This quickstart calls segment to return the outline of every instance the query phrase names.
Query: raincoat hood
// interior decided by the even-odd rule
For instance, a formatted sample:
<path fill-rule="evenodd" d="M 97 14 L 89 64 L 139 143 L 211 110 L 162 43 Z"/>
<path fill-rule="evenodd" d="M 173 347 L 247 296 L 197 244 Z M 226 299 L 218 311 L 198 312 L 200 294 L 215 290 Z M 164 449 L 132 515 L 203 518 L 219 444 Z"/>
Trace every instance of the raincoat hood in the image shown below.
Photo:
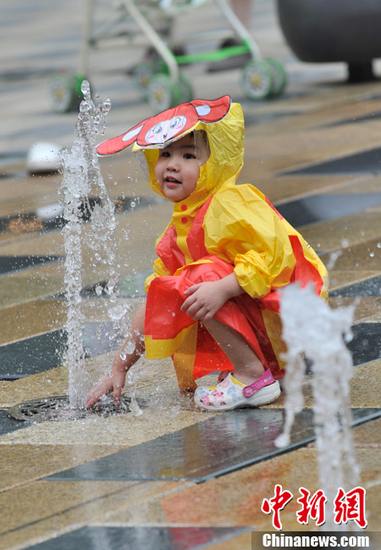
<path fill-rule="evenodd" d="M 205 201 L 208 196 L 212 195 L 223 185 L 229 183 L 234 184 L 243 164 L 244 148 L 243 144 L 244 136 L 244 123 L 242 109 L 239 103 L 232 103 L 230 96 L 224 96 L 215 100 L 195 100 L 164 111 L 137 124 L 121 135 L 101 143 L 97 148 L 98 155 L 102 156 L 111 155 L 131 146 L 133 151 L 143 150 L 147 162 L 151 187 L 156 192 L 163 195 L 159 184 L 156 179 L 154 171 L 159 154 L 159 150 L 182 138 L 192 132 L 203 130 L 207 135 L 210 151 L 209 159 L 200 168 L 200 175 L 194 192 L 183 201 L 175 204 L 175 210 L 179 209 L 184 201 L 194 210 Z"/>

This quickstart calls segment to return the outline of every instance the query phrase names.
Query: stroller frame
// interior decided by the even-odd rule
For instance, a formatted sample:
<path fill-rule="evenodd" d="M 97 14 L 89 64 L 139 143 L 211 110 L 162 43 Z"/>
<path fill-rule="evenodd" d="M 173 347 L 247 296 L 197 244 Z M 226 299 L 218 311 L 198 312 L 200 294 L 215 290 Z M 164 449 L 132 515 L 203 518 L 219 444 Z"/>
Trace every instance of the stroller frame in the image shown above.
<path fill-rule="evenodd" d="M 286 75 L 281 63 L 272 59 L 263 59 L 258 45 L 234 12 L 226 0 L 213 0 L 240 41 L 237 45 L 226 46 L 216 51 L 207 51 L 190 54 L 176 54 L 169 46 L 163 35 L 169 34 L 168 29 L 157 30 L 144 13 L 144 8 L 148 9 L 152 6 L 161 10 L 165 16 L 170 17 L 203 4 L 207 0 L 185 0 L 181 1 L 163 0 L 143 2 L 132 0 L 123 0 L 119 5 L 122 17 L 127 15 L 146 40 L 157 57 L 151 62 L 138 64 L 134 72 L 135 82 L 141 90 L 143 98 L 147 99 L 154 112 L 163 110 L 171 106 L 193 98 L 192 86 L 183 74 L 180 68 L 185 65 L 206 62 L 218 62 L 228 59 L 246 55 L 249 60 L 243 70 L 241 82 L 245 95 L 252 100 L 259 100 L 276 97 L 282 94 L 286 85 Z M 79 72 L 71 78 L 70 86 L 74 93 L 62 103 L 62 86 L 57 82 L 52 91 L 56 98 L 56 111 L 63 112 L 76 109 L 81 98 L 80 86 L 89 71 L 89 53 L 90 47 L 105 38 L 110 38 L 109 29 L 95 35 L 93 27 L 94 0 L 85 0 L 85 14 L 80 52 Z M 131 38 L 135 32 L 127 32 L 126 36 Z M 65 90 L 69 86 L 65 83 Z"/>

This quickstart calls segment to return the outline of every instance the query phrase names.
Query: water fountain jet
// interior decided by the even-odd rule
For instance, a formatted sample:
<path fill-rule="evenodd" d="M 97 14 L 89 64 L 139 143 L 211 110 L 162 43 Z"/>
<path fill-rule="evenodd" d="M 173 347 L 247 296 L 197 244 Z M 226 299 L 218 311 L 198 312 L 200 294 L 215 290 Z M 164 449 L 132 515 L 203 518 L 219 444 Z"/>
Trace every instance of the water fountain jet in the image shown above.
<path fill-rule="evenodd" d="M 91 385 L 85 364 L 85 352 L 83 342 L 83 326 L 85 318 L 83 314 L 81 292 L 83 287 L 84 269 L 83 255 L 85 248 L 89 254 L 90 267 L 98 270 L 102 268 L 102 278 L 106 278 L 107 284 L 100 290 L 107 302 L 106 309 L 113 326 L 113 333 L 121 328 L 128 309 L 118 302 L 117 289 L 119 274 L 116 265 L 116 244 L 115 231 L 117 227 L 114 204 L 110 197 L 102 176 L 95 148 L 97 135 L 104 132 L 105 118 L 111 107 L 110 99 L 97 104 L 92 100 L 89 83 L 85 80 L 81 86 L 83 97 L 80 106 L 75 136 L 71 146 L 63 151 L 63 179 L 61 188 L 65 225 L 62 230 L 65 250 L 65 273 L 64 278 L 67 307 L 67 320 L 66 324 L 67 342 L 64 360 L 69 372 L 68 390 L 70 407 L 80 409 L 85 407 L 86 395 Z M 84 218 L 89 218 L 85 233 Z M 95 196 L 96 200 L 89 200 Z"/>
<path fill-rule="evenodd" d="M 332 310 L 321 298 L 316 295 L 311 287 L 301 288 L 297 285 L 291 285 L 282 291 L 281 308 L 284 340 L 287 345 L 286 362 L 286 374 L 284 379 L 286 419 L 283 432 L 276 441 L 277 446 L 281 447 L 288 444 L 291 430 L 296 414 L 302 411 L 304 404 L 303 385 L 306 380 L 306 365 L 304 357 L 311 363 L 311 376 L 308 380 L 312 387 L 313 397 L 313 406 L 320 485 L 327 497 L 328 519 L 325 528 L 334 527 L 332 505 L 339 486 L 347 490 L 358 485 L 360 471 L 355 458 L 351 432 L 352 416 L 350 400 L 350 381 L 353 375 L 353 366 L 351 354 L 344 342 L 352 340 L 351 329 L 355 305 Z"/>

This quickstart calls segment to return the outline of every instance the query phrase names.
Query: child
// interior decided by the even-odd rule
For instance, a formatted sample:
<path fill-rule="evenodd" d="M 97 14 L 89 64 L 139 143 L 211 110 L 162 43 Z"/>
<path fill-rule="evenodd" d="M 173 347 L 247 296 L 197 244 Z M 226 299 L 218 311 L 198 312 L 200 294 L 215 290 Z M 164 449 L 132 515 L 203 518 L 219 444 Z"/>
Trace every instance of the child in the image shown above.
<path fill-rule="evenodd" d="M 279 288 L 296 281 L 302 285 L 313 284 L 317 294 L 326 295 L 327 273 L 317 255 L 301 236 L 279 213 L 262 193 L 251 184 L 235 185 L 243 163 L 244 122 L 241 107 L 225 96 L 212 101 L 196 100 L 165 111 L 136 125 L 125 134 L 99 144 L 97 151 L 100 155 L 114 154 L 134 143 L 133 150 L 143 150 L 148 164 L 150 182 L 154 190 L 174 204 L 173 214 L 169 224 L 157 241 L 153 274 L 146 280 L 147 300 L 136 312 L 132 325 L 134 351 L 126 354 L 127 341 L 114 359 L 111 375 L 105 377 L 91 392 L 86 405 L 91 406 L 104 394 L 112 391 L 115 399 L 120 399 L 127 371 L 145 351 L 148 358 L 172 357 L 181 392 L 194 391 L 194 400 L 198 407 L 213 411 L 233 409 L 244 406 L 258 406 L 276 401 L 280 394 L 279 380 L 284 372 L 279 354 L 284 350 L 279 313 Z M 195 379 L 220 370 L 217 384 L 209 387 L 196 387 Z"/>

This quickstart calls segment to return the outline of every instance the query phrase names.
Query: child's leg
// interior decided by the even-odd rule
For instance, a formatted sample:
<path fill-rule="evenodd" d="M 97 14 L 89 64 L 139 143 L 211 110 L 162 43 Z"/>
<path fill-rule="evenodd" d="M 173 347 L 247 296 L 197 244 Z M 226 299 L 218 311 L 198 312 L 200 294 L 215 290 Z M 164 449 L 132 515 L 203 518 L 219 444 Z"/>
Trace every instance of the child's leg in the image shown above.
<path fill-rule="evenodd" d="M 225 378 L 214 385 L 208 387 L 198 386 L 194 398 L 196 404 L 199 408 L 213 411 L 220 410 L 230 410 L 242 407 L 256 407 L 272 403 L 277 400 L 281 392 L 279 382 L 274 379 L 270 371 L 265 369 L 254 352 L 239 333 L 227 326 L 213 319 L 204 323 L 207 329 L 228 357 L 235 368 L 234 376 L 229 373 Z"/>
<path fill-rule="evenodd" d="M 235 368 L 235 375 L 242 383 L 250 384 L 261 376 L 264 372 L 264 368 L 262 364 L 255 353 L 240 334 L 231 328 L 213 319 L 204 323 L 204 325 L 216 341 L 227 356 Z"/>

